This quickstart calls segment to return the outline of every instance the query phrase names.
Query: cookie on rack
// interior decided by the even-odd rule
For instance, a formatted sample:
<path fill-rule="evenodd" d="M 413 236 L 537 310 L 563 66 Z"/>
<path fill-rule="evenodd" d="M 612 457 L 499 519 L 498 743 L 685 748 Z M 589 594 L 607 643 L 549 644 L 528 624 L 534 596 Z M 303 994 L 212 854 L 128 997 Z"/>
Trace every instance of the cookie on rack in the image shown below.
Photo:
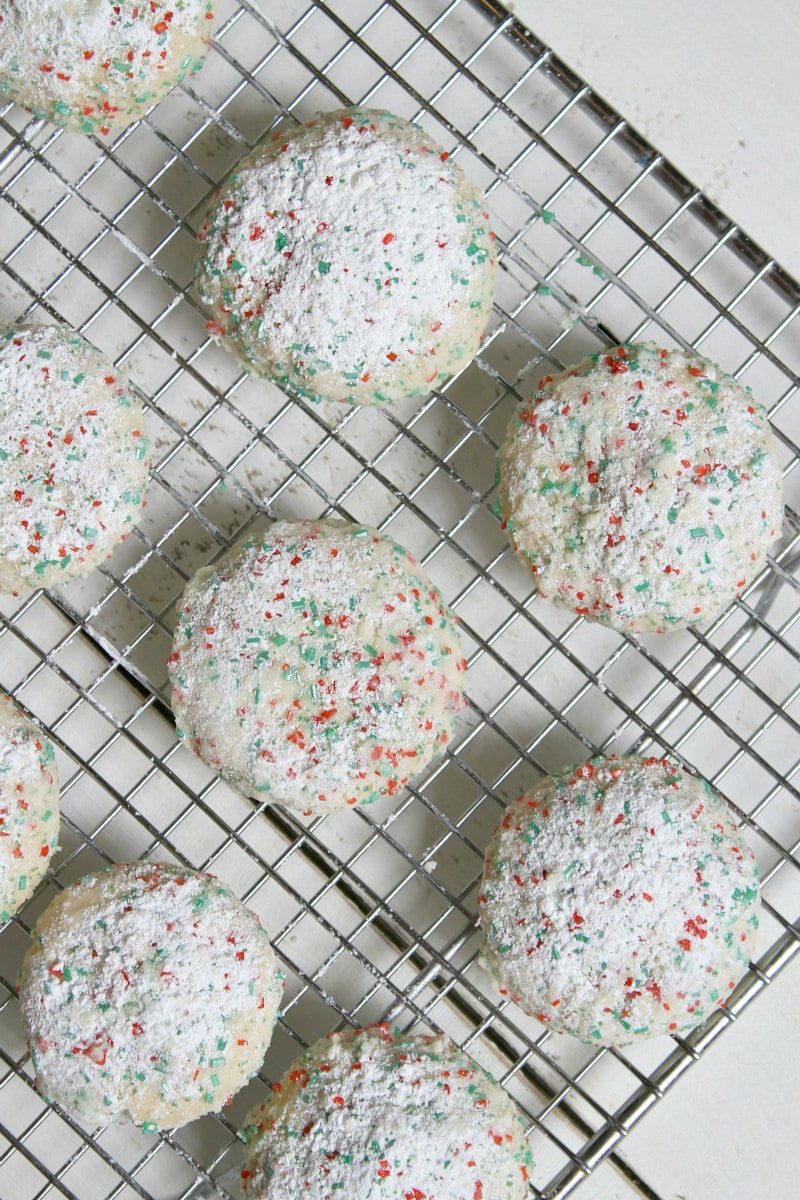
<path fill-rule="evenodd" d="M 131 1121 L 148 1131 L 179 1127 L 197 1116 L 218 1111 L 259 1069 L 269 1045 L 281 998 L 283 977 L 270 943 L 256 916 L 217 878 L 170 865 L 139 862 L 117 865 L 84 877 L 61 893 L 40 917 L 20 975 L 20 1007 L 40 1088 L 47 1098 L 88 1124 Z"/>
<path fill-rule="evenodd" d="M 169 663 L 173 708 L 180 734 L 201 758 L 245 794 L 311 815 L 368 803 L 387 793 L 393 796 L 411 776 L 418 774 L 453 736 L 455 718 L 463 706 L 462 678 L 465 668 L 455 618 L 421 566 L 408 551 L 370 527 L 335 520 L 275 522 L 265 533 L 244 539 L 215 564 L 196 573 L 179 602 L 175 641 Z"/>
<path fill-rule="evenodd" d="M 31 895 L 46 872 L 52 854 L 57 850 L 60 818 L 59 789 L 54 748 L 41 731 L 20 712 L 10 697 L 0 694 L 0 921 L 6 922 Z"/>
<path fill-rule="evenodd" d="M 196 73 L 203 63 L 214 17 L 211 0 L 0 0 L 0 100 L 12 100 L 31 111 L 34 115 L 71 130 L 103 136 L 126 127 L 188 75 Z"/>
<path fill-rule="evenodd" d="M 528 1172 L 533 1164 L 514 1105 L 497 1083 L 444 1036 L 392 1035 L 386 1025 L 330 1035 L 317 1042 L 294 1062 L 265 1103 L 246 1118 L 244 1187 L 250 1200 L 284 1200 L 289 1197 L 325 1200 L 335 1194 L 355 1200 L 434 1196 L 439 1200 L 524 1200 L 529 1195 Z"/>
<path fill-rule="evenodd" d="M 500 512 L 515 552 L 531 567 L 541 595 L 586 617 L 626 631 L 662 632 L 708 620 L 723 611 L 762 570 L 770 545 L 780 534 L 783 509 L 781 467 L 765 409 L 738 382 L 701 356 L 640 343 L 593 355 L 558 375 L 545 377 L 531 402 L 523 405 L 512 419 L 500 456 Z"/>
<path fill-rule="evenodd" d="M 478 906 L 484 938 L 482 957 L 505 993 L 551 1028 L 599 1045 L 622 1045 L 664 1033 L 684 1034 L 707 1019 L 726 999 L 747 969 L 759 922 L 758 868 L 726 803 L 705 783 L 663 758 L 614 757 L 594 760 L 543 781 L 510 805 L 488 848 Z"/>
<path fill-rule="evenodd" d="M 250 371 L 268 376 L 306 398 L 382 405 L 426 393 L 468 363 L 477 351 L 489 317 L 494 293 L 495 249 L 482 197 L 466 180 L 459 166 L 420 127 L 384 111 L 352 108 L 323 114 L 296 130 L 274 132 L 272 140 L 240 162 L 218 193 L 201 231 L 196 271 L 199 291 L 213 318 L 208 327 Z"/>
<path fill-rule="evenodd" d="M 148 443 L 144 430 L 142 405 L 126 381 L 103 353 L 68 328 L 59 326 L 0 326 L 0 592 L 15 594 L 29 588 L 49 587 L 86 574 L 110 555 L 117 543 L 128 536 L 141 511 L 148 473 Z"/>

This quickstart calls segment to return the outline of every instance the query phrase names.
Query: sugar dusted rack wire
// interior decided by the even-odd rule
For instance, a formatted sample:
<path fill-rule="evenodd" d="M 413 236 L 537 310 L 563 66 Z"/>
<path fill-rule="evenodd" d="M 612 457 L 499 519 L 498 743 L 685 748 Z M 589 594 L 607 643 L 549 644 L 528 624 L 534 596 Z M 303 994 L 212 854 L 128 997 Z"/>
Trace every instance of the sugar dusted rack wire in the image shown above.
<path fill-rule="evenodd" d="M 493 0 L 338 0 L 327 3 L 222 0 L 220 28 L 205 70 L 109 145 L 64 134 L 10 106 L 0 109 L 0 248 L 3 319 L 64 319 L 129 369 L 147 404 L 157 451 L 148 508 L 139 531 L 87 580 L 0 604 L 0 684 L 47 727 L 58 750 L 64 809 L 63 847 L 47 885 L 0 933 L 0 1109 L 3 1113 L 0 1194 L 15 1197 L 142 1198 L 236 1197 L 240 1159 L 236 1125 L 301 1047 L 336 1025 L 387 1019 L 402 1027 L 442 1028 L 497 1077 L 520 1104 L 537 1162 L 533 1195 L 561 1200 L 605 1162 L 614 1163 L 645 1196 L 653 1195 L 617 1154 L 623 1136 L 758 996 L 800 948 L 798 489 L 800 291 L 793 280 Z M 210 343 L 192 285 L 193 235 L 211 192 L 237 159 L 276 125 L 348 102 L 383 106 L 422 121 L 486 191 L 502 250 L 497 306 L 481 357 L 430 399 L 384 412 L 309 405 L 239 373 L 234 359 Z M 189 575 L 263 517 L 327 514 L 373 521 L 419 555 L 460 616 L 470 662 L 469 707 L 450 752 L 397 801 L 305 823 L 238 797 L 176 741 L 164 675 L 175 601 Z M 483 850 L 503 805 L 542 774 L 595 751 L 668 751 L 712 780 L 738 808 L 762 867 L 765 908 L 757 961 L 724 1010 L 692 1037 L 618 1052 L 588 1048 L 551 1034 L 499 998 L 476 964 L 475 897 Z M 788 504 L 784 535 L 762 575 L 731 610 L 699 631 L 633 640 L 588 625 L 539 602 L 493 517 L 495 448 L 512 408 L 540 374 L 601 346 L 636 337 L 698 348 L 730 369 L 770 407 L 784 460 Z M 38 1098 L 16 1011 L 14 981 L 31 926 L 54 892 L 100 862 L 140 856 L 175 858 L 222 875 L 263 918 L 288 971 L 285 1010 L 263 1072 L 224 1113 L 160 1138 L 121 1128 L 88 1132 Z"/>

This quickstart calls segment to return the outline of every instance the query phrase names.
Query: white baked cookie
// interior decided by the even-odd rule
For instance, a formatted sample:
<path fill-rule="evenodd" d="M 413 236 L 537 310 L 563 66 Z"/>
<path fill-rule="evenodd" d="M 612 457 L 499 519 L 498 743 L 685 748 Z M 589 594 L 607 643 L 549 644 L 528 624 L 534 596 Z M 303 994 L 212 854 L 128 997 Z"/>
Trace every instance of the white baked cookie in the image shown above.
<path fill-rule="evenodd" d="M 144 428 L 142 404 L 106 355 L 66 327 L 54 326 L 0 326 L 0 592 L 14 593 L 27 588 L 49 587 L 86 574 L 110 556 L 117 543 L 129 535 L 139 515 L 147 482 L 149 447 Z"/>
<path fill-rule="evenodd" d="M 20 976 L 20 1008 L 40 1088 L 44 1095 L 87 1124 L 131 1121 L 148 1131 L 179 1127 L 195 1117 L 220 1110 L 260 1067 L 272 1035 L 282 991 L 282 973 L 259 919 L 218 879 L 168 864 L 120 864 L 84 877 L 57 897 L 39 919 Z"/>
<path fill-rule="evenodd" d="M 666 1032 L 685 1033 L 706 1020 L 718 1005 L 723 1005 L 748 966 L 759 922 L 758 868 L 726 803 L 704 782 L 662 758 L 599 758 L 544 781 L 510 805 L 488 848 L 478 906 L 484 936 L 483 959 L 507 994 L 550 1027 L 598 1044 L 621 1045 Z"/>
<path fill-rule="evenodd" d="M 701 356 L 640 344 L 593 355 L 558 375 L 545 378 L 530 403 L 524 404 L 511 421 L 500 455 L 500 511 L 514 550 L 531 567 L 541 594 L 555 603 L 624 631 L 659 632 L 709 620 L 728 606 L 762 569 L 770 545 L 780 533 L 783 509 L 781 472 L 777 449 L 764 408 L 732 378 Z"/>
<path fill-rule="evenodd" d="M 452 739 L 456 714 L 463 708 L 462 683 L 465 667 L 454 617 L 420 564 L 406 550 L 372 528 L 335 520 L 276 522 L 264 534 L 247 537 L 214 565 L 199 571 L 189 583 L 179 604 L 175 642 L 169 662 L 173 707 L 179 732 L 196 753 L 243 793 L 307 813 L 329 811 L 369 803 L 384 793 L 394 794 Z"/>
<path fill-rule="evenodd" d="M 59 832 L 59 790 L 54 748 L 41 731 L 18 710 L 10 697 L 0 694 L 0 921 L 7 921 L 32 893 L 46 872 L 50 857 L 57 849 Z"/>
<path fill-rule="evenodd" d="M 214 17 L 212 0 L 0 0 L 0 99 L 15 101 L 39 117 L 71 130 L 104 135 L 127 126 L 189 74 L 197 73 L 204 61 Z"/>
<path fill-rule="evenodd" d="M 494 294 L 495 250 L 482 199 L 450 157 L 421 128 L 382 110 L 343 109 L 320 116 L 299 129 L 276 132 L 269 143 L 241 161 L 218 193 L 201 231 L 196 271 L 199 291 L 212 316 L 209 328 L 254 373 L 267 375 L 304 397 L 362 404 L 382 404 L 428 392 L 475 356 L 488 319 Z"/>
<path fill-rule="evenodd" d="M 322 1038 L 294 1062 L 265 1104 L 250 1114 L 243 1134 L 246 1140 L 244 1182 L 249 1200 L 285 1200 L 289 1197 L 322 1200 L 341 1195 L 349 1200 L 396 1200 L 435 1196 L 437 1200 L 525 1200 L 529 1196 L 528 1171 L 533 1164 L 514 1105 L 498 1085 L 446 1037 L 392 1035 L 385 1025 Z"/>

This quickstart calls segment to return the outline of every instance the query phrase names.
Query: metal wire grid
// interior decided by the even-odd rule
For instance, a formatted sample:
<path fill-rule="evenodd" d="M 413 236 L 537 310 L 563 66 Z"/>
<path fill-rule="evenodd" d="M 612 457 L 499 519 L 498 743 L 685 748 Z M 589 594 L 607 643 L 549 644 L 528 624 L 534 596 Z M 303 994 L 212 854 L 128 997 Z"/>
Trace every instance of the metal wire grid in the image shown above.
<path fill-rule="evenodd" d="M 503 10 L 485 0 L 288 2 L 269 18 L 250 4 L 227 0 L 209 62 L 201 75 L 108 145 L 65 135 L 9 106 L 0 111 L 2 317 L 67 320 L 129 369 L 148 406 L 157 459 L 144 521 L 104 569 L 56 591 L 2 602 L 0 684 L 46 725 L 58 750 L 64 820 L 61 851 L 47 884 L 0 934 L 3 1136 L 0 1195 L 19 1197 L 236 1197 L 240 1151 L 235 1128 L 266 1086 L 256 1079 L 226 1112 L 165 1137 L 121 1129 L 90 1132 L 39 1100 L 15 1010 L 14 978 L 33 923 L 54 893 L 99 862 L 142 856 L 172 858 L 222 875 L 262 917 L 289 973 L 284 1010 L 263 1075 L 277 1079 L 298 1049 L 335 1025 L 387 1018 L 398 1026 L 445 1030 L 505 1084 L 529 1124 L 538 1196 L 566 1197 L 608 1158 L 650 1196 L 616 1153 L 625 1134 L 797 952 L 800 731 L 797 608 L 797 285 Z M 498 302 L 481 358 L 423 404 L 382 412 L 310 405 L 241 375 L 233 359 L 210 343 L 191 285 L 192 236 L 211 191 L 236 160 L 278 122 L 352 102 L 385 106 L 423 121 L 486 190 L 503 250 Z M 266 513 L 276 516 L 338 514 L 376 523 L 418 554 L 459 614 L 470 663 L 468 712 L 449 753 L 395 803 L 306 823 L 240 798 L 176 742 L 164 685 L 174 604 L 187 578 Z M 591 1049 L 551 1034 L 499 998 L 476 964 L 475 897 L 483 850 L 504 804 L 541 774 L 597 751 L 640 751 L 660 747 L 702 772 L 735 802 L 763 869 L 765 909 L 760 955 L 728 1006 L 692 1037 L 616 1051 Z M 770 406 L 783 453 L 789 502 L 784 538 L 763 574 L 733 608 L 704 630 L 631 640 L 540 604 L 492 516 L 495 449 L 511 410 L 539 374 L 609 342 L 642 336 L 698 348 L 726 364 Z"/>

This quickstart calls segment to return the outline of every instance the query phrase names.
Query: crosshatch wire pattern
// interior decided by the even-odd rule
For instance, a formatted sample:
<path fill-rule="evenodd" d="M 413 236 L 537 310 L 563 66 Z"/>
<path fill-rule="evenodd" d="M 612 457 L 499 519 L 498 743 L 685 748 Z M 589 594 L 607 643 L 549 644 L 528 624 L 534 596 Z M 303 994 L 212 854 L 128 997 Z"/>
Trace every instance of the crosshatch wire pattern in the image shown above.
<path fill-rule="evenodd" d="M 47 727 L 58 751 L 63 807 L 62 849 L 37 896 L 1 931 L 0 1092 L 6 1122 L 0 1160 L 0 1196 L 99 1198 L 238 1197 L 240 1119 L 302 1047 L 337 1025 L 386 1019 L 403 1028 L 445 1030 L 503 1083 L 521 1107 L 537 1164 L 532 1193 L 556 1200 L 613 1163 L 651 1197 L 616 1153 L 623 1136 L 798 951 L 800 787 L 797 463 L 800 294 L 793 281 L 492 0 L 439 0 L 252 3 L 222 0 L 220 25 L 205 70 L 108 145 L 58 131 L 9 105 L 0 110 L 2 319 L 65 320 L 127 368 L 147 405 L 155 452 L 149 501 L 139 530 L 86 580 L 1 603 L 0 685 Z M 240 156 L 273 128 L 349 102 L 385 107 L 422 122 L 486 191 L 501 252 L 497 305 L 480 357 L 432 397 L 384 411 L 309 404 L 242 374 L 233 358 L 210 341 L 192 283 L 193 237 L 212 192 Z M 333 514 L 376 524 L 418 555 L 459 615 L 470 665 L 467 709 L 451 749 L 400 797 L 361 811 L 304 821 L 239 797 L 178 743 L 169 709 L 165 669 L 176 601 L 188 577 L 259 520 Z M 764 913 L 756 962 L 728 1005 L 694 1036 L 618 1050 L 593 1049 L 552 1034 L 501 998 L 478 966 L 475 898 L 485 846 L 505 804 L 542 775 L 595 752 L 667 751 L 708 778 L 736 805 L 763 872 Z M 606 344 L 635 338 L 696 347 L 747 383 L 771 410 L 783 457 L 788 504 L 784 533 L 763 573 L 736 605 L 703 629 L 634 639 L 586 623 L 539 601 L 493 515 L 496 446 L 512 410 L 540 376 Z M 33 923 L 56 891 L 100 863 L 138 856 L 173 859 L 219 874 L 259 913 L 288 971 L 284 1011 L 263 1071 L 225 1111 L 170 1135 L 85 1130 L 38 1098 L 19 1023 L 13 982 Z"/>

